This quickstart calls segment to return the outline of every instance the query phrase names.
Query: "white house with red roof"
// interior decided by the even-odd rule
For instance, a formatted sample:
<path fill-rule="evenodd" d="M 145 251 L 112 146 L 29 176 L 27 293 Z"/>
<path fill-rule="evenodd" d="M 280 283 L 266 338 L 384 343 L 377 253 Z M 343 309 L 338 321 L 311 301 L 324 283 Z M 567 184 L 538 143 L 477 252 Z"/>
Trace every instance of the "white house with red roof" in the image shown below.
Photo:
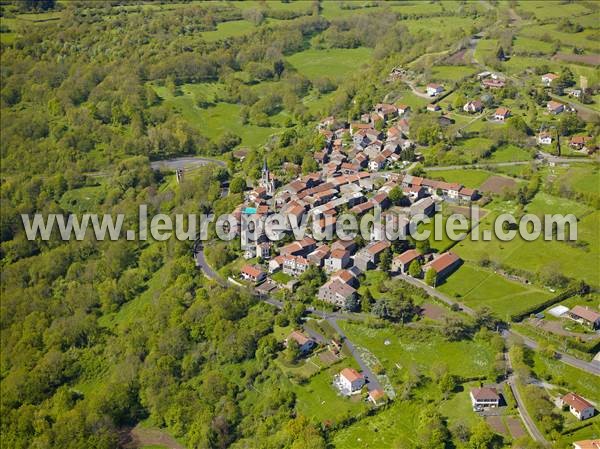
<path fill-rule="evenodd" d="M 252 265 L 246 264 L 241 268 L 240 273 L 243 279 L 256 283 L 262 282 L 266 277 L 266 273 L 260 268 Z"/>
<path fill-rule="evenodd" d="M 290 341 L 294 341 L 298 344 L 299 350 L 301 354 L 306 354 L 312 350 L 316 346 L 316 342 L 311 338 L 306 335 L 302 332 L 297 330 L 293 330 L 290 334 L 284 341 L 284 346 L 287 348 Z"/>
<path fill-rule="evenodd" d="M 500 401 L 500 397 L 495 388 L 489 387 L 483 387 L 479 388 L 471 389 L 470 394 L 472 405 L 474 411 L 482 411 L 491 408 L 498 408 Z"/>
<path fill-rule="evenodd" d="M 573 442 L 573 449 L 600 449 L 600 439 L 596 439 L 592 440 L 584 440 Z"/>
<path fill-rule="evenodd" d="M 348 395 L 355 394 L 359 392 L 365 384 L 365 379 L 363 375 L 352 368 L 345 368 L 339 373 L 338 380 L 341 392 Z"/>
<path fill-rule="evenodd" d="M 564 111 L 565 107 L 565 105 L 559 102 L 551 100 L 547 102 L 547 111 L 551 114 L 555 115 L 559 114 Z"/>
<path fill-rule="evenodd" d="M 551 86 L 551 85 L 556 79 L 560 78 L 560 76 L 556 74 L 552 73 L 548 73 L 541 76 L 541 82 L 547 87 Z"/>
<path fill-rule="evenodd" d="M 350 252 L 346 250 L 342 249 L 333 249 L 330 254 L 329 257 L 324 260 L 324 267 L 325 271 L 330 273 L 333 272 L 338 271 L 344 268 L 349 265 L 350 259 Z"/>
<path fill-rule="evenodd" d="M 498 121 L 504 122 L 510 115 L 510 111 L 508 108 L 502 107 L 498 107 L 500 108 L 497 108 L 494 114 L 494 118 L 497 122 Z"/>
<path fill-rule="evenodd" d="M 577 305 L 568 312 L 568 316 L 575 321 L 588 326 L 593 329 L 600 328 L 600 313 L 588 307 Z"/>
<path fill-rule="evenodd" d="M 593 417 L 595 413 L 595 409 L 593 405 L 588 401 L 583 398 L 576 393 L 570 392 L 560 398 L 557 402 L 559 407 L 568 407 L 569 411 L 576 417 L 580 420 L 584 420 Z"/>

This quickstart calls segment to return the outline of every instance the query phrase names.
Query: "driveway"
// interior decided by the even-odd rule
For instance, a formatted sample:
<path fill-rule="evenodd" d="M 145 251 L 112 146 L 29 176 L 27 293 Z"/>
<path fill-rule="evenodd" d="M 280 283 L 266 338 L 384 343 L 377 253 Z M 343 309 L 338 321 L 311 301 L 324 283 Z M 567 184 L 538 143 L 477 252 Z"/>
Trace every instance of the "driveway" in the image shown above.
<path fill-rule="evenodd" d="M 327 320 L 329 323 L 344 340 L 349 350 L 359 365 L 364 376 L 367 381 L 367 387 L 369 391 L 377 389 L 383 389 L 376 376 L 362 358 L 356 348 L 353 344 L 347 337 L 343 331 L 339 326 L 334 318 L 328 318 Z"/>

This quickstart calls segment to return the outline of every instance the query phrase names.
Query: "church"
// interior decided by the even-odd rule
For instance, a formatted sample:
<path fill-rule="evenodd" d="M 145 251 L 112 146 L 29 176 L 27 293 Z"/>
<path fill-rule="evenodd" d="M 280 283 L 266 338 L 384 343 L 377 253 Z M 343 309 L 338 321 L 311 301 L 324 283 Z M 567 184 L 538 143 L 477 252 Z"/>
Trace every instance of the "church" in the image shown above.
<path fill-rule="evenodd" d="M 275 192 L 275 179 L 274 175 L 270 173 L 267 164 L 265 157 L 263 164 L 262 173 L 261 178 L 259 182 L 259 186 L 264 188 L 266 191 L 266 195 L 272 197 Z"/>

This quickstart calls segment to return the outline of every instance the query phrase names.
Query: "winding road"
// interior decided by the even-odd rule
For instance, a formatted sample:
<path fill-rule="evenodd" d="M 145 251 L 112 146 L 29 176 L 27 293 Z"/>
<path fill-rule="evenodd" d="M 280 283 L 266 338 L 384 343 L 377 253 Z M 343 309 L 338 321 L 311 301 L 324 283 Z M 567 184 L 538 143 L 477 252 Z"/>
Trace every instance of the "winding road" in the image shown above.
<path fill-rule="evenodd" d="M 188 157 L 182 157 L 164 160 L 153 161 L 150 165 L 153 170 L 164 169 L 174 170 L 188 168 L 186 169 L 191 169 L 210 164 L 215 164 L 221 166 L 226 166 L 225 162 L 220 160 L 206 157 L 186 156 Z"/>

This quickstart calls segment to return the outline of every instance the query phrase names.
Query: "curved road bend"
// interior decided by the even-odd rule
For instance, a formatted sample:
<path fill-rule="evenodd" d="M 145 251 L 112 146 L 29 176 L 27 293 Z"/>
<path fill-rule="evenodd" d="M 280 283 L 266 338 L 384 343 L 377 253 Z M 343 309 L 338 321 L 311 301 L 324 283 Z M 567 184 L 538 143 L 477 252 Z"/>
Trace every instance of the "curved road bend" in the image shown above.
<path fill-rule="evenodd" d="M 186 156 L 188 157 L 182 157 L 170 159 L 153 161 L 150 165 L 152 169 L 156 170 L 163 168 L 174 170 L 188 168 L 188 169 L 210 164 L 216 164 L 220 166 L 226 166 L 225 162 L 220 160 L 204 157 Z"/>
<path fill-rule="evenodd" d="M 306 310 L 322 318 L 327 320 L 330 324 L 345 342 L 349 350 L 361 369 L 367 381 L 367 387 L 369 391 L 376 389 L 383 389 L 376 376 L 362 358 L 351 341 L 347 337 L 335 320 L 339 318 L 345 318 L 349 317 L 342 313 L 322 311 L 311 307 Z M 202 270 L 207 277 L 216 281 L 222 285 L 226 285 L 226 282 L 209 265 L 205 258 L 202 247 L 200 247 L 198 252 L 195 254 L 196 266 Z M 279 309 L 283 308 L 283 303 L 269 296 L 260 296 L 263 301 Z"/>

